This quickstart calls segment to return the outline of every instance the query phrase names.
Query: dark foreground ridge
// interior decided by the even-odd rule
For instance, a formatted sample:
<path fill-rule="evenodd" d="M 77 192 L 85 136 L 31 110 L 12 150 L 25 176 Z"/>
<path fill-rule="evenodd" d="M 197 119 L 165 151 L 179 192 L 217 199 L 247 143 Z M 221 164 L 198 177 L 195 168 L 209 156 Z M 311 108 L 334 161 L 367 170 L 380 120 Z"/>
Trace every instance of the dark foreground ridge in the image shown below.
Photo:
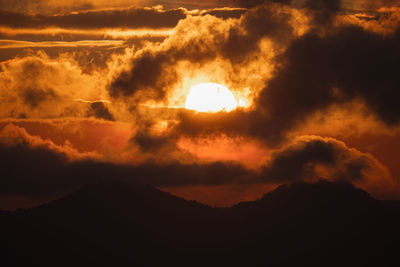
<path fill-rule="evenodd" d="M 400 266 L 399 250 L 400 246 L 400 206 L 398 202 L 386 202 L 373 199 L 365 192 L 345 183 L 320 182 L 315 184 L 301 183 L 281 186 L 258 201 L 239 204 L 231 208 L 213 208 L 194 202 L 185 200 L 149 187 L 120 183 L 101 183 L 88 186 L 59 200 L 31 209 L 0 213 L 2 244 L 2 263 L 7 262 L 6 266 L 184 266 L 391 266 Z"/>

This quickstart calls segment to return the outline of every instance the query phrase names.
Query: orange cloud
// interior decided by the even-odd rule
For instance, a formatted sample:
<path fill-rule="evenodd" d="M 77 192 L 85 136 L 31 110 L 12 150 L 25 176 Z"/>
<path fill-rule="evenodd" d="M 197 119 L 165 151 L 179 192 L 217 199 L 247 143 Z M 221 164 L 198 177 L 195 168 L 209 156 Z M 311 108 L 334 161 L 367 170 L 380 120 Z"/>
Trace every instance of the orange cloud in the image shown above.
<path fill-rule="evenodd" d="M 8 119 L 0 120 L 0 129 L 5 129 L 8 125 L 12 125 L 24 131 L 23 133 L 31 138 L 37 137 L 42 140 L 48 140 L 56 146 L 62 146 L 66 145 L 73 148 L 80 153 L 91 153 L 106 155 L 110 149 L 120 150 L 124 149 L 133 131 L 131 123 L 114 122 L 92 119 L 74 119 L 69 119 L 18 119 Z"/>
<path fill-rule="evenodd" d="M 19 127 L 11 123 L 9 123 L 2 128 L 0 132 L 0 142 L 2 146 L 9 147 L 13 147 L 21 145 L 26 145 L 33 148 L 39 147 L 48 150 L 53 151 L 58 154 L 62 155 L 66 158 L 72 161 L 75 160 L 92 159 L 96 159 L 99 157 L 98 154 L 91 152 L 80 152 L 74 148 L 67 142 L 62 145 L 57 145 L 49 139 L 43 139 L 39 136 L 30 135 L 25 128 Z"/>
<path fill-rule="evenodd" d="M 21 58 L 17 58 L 1 63 L 0 84 L 1 84 L 0 95 L 1 101 L 5 104 L 0 107 L 0 117 L 27 118 L 83 117 L 92 114 L 92 109 L 97 107 L 86 102 L 78 101 L 82 99 L 91 102 L 106 100 L 109 98 L 106 89 L 106 85 L 111 77 L 112 73 L 111 69 L 121 67 L 119 66 L 108 65 L 107 73 L 98 68 L 90 73 L 84 73 L 80 63 L 73 58 L 74 55 L 68 54 L 63 54 L 54 59 L 41 52 Z M 103 110 L 112 108 L 106 101 L 102 105 Z M 124 65 L 117 57 L 114 63 Z M 111 110 L 106 112 L 114 113 Z M 115 117 L 120 117 L 116 113 Z M 115 112 L 119 114 L 124 113 Z"/>
<path fill-rule="evenodd" d="M 338 16 L 337 20 L 339 24 L 350 25 L 356 25 L 368 31 L 369 31 L 385 35 L 394 35 L 399 26 L 400 18 L 400 7 L 382 7 L 371 13 L 368 14 L 364 13 L 358 13 L 342 15 Z"/>
<path fill-rule="evenodd" d="M 124 45 L 124 41 L 114 40 L 89 40 L 85 41 L 67 42 L 58 41 L 36 42 L 23 41 L 9 40 L 0 40 L 0 49 L 17 48 L 35 48 L 40 47 L 38 48 L 57 47 L 72 47 L 76 48 L 81 47 L 98 47 L 96 46 L 105 47 L 121 47 Z"/>
<path fill-rule="evenodd" d="M 177 141 L 178 147 L 189 152 L 191 154 L 195 155 L 198 160 L 206 162 L 221 161 L 237 161 L 252 169 L 259 169 L 266 160 L 269 150 L 254 140 L 249 140 L 245 138 L 232 138 L 221 136 L 209 136 L 207 137 L 203 137 L 192 139 L 186 138 L 182 138 Z"/>
<path fill-rule="evenodd" d="M 6 0 L 1 0 L 0 5 L 1 9 L 19 12 L 40 13 L 44 14 L 48 14 L 67 13 L 75 11 L 96 9 L 101 8 L 120 8 L 134 6 L 141 6 L 149 1 L 146 0 L 116 0 L 111 2 L 104 0 L 65 0 L 61 1 L 53 0 L 39 0 L 35 1 L 25 0 L 20 0 L 11 2 Z"/>

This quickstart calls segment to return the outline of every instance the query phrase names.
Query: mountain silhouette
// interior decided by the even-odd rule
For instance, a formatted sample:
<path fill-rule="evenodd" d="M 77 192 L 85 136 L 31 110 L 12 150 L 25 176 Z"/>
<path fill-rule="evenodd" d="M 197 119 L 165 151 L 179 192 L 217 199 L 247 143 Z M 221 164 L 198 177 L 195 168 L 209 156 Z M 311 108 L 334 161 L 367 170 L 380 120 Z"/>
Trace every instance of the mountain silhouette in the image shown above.
<path fill-rule="evenodd" d="M 194 266 L 399 266 L 400 261 L 398 257 L 400 234 L 400 203 L 395 201 L 380 201 L 372 198 L 369 194 L 346 183 L 319 182 L 311 184 L 301 183 L 280 186 L 257 201 L 241 203 L 230 208 L 214 208 L 192 201 L 187 201 L 151 187 L 122 183 L 101 182 L 89 185 L 58 200 L 34 208 L 0 213 L 0 219 L 5 266 Z"/>

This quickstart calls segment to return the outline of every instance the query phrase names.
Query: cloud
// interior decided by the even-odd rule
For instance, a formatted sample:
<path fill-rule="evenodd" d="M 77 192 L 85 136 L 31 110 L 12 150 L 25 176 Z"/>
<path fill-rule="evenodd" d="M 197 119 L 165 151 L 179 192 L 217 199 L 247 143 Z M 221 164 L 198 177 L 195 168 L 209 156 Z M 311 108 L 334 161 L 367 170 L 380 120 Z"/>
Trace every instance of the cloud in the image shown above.
<path fill-rule="evenodd" d="M 90 46 L 94 47 L 99 46 L 122 46 L 133 43 L 133 41 L 138 40 L 145 41 L 162 40 L 170 35 L 173 29 L 131 29 L 109 28 L 100 30 L 94 29 L 74 29 L 52 28 L 41 28 L 37 29 L 29 28 L 22 28 L 0 27 L 0 36 L 3 39 L 2 44 L 2 48 L 27 47 L 53 47 L 57 46 L 69 47 L 73 46 L 78 47 Z"/>
<path fill-rule="evenodd" d="M 59 96 L 57 95 L 53 89 L 49 88 L 39 88 L 35 87 L 33 88 L 27 87 L 29 88 L 21 88 L 20 91 L 21 89 L 20 95 L 25 103 L 32 108 L 36 108 L 37 107 L 43 102 L 49 100 L 57 100 Z"/>
<path fill-rule="evenodd" d="M 399 7 L 400 5 L 400 1 L 398 0 L 375 0 L 371 1 L 367 0 L 351 1 L 347 0 L 342 0 L 348 7 L 357 10 L 369 11 L 373 11 L 379 9 L 383 7 Z"/>
<path fill-rule="evenodd" d="M 245 13 L 246 13 L 247 9 L 243 8 L 216 8 L 214 9 L 204 10 L 199 14 L 203 15 L 207 15 L 208 14 L 214 16 L 218 18 L 227 19 L 234 18 L 238 19 L 239 18 Z"/>
<path fill-rule="evenodd" d="M 245 11 L 245 9 L 224 8 L 205 10 L 199 13 L 193 12 L 189 13 L 189 11 L 183 8 L 164 10 L 163 7 L 158 6 L 150 8 L 138 8 L 112 9 L 88 11 L 83 11 L 60 15 L 50 15 L 21 13 L 6 11 L 0 9 L 0 26 L 19 29 L 19 28 L 40 29 L 50 28 L 69 29 L 78 29 L 82 30 L 119 28 L 128 29 L 162 29 L 175 27 L 179 21 L 186 18 L 188 14 L 197 15 L 203 15 L 208 14 L 226 19 L 231 18 L 239 18 Z"/>
<path fill-rule="evenodd" d="M 0 107 L 0 117 L 25 118 L 42 118 L 75 117 L 95 116 L 109 119 L 113 118 L 112 111 L 101 103 L 95 104 L 95 102 L 109 98 L 106 90 L 106 85 L 109 79 L 108 75 L 112 74 L 113 65 L 108 65 L 107 58 L 105 64 L 108 69 L 101 68 L 101 59 L 96 63 L 95 51 L 91 52 L 92 59 L 86 57 L 89 55 L 81 51 L 82 54 L 60 54 L 55 58 L 51 58 L 43 52 L 34 53 L 28 56 L 21 58 L 16 58 L 0 64 L 2 70 L 0 73 L 0 94 L 1 102 L 6 103 Z M 123 63 L 111 54 L 109 57 L 118 62 Z"/>
<path fill-rule="evenodd" d="M 53 0 L 16 0 L 12 1 L 4 0 L 0 0 L 0 9 L 16 12 L 38 13 L 47 14 L 63 14 L 78 11 L 95 9 L 108 8 L 124 8 L 132 6 L 141 6 L 148 1 L 136 0 L 115 0 L 111 2 L 104 0 L 67 0 L 63 1 Z"/>
<path fill-rule="evenodd" d="M 7 0 L 0 0 L 0 9 L 16 12 L 38 13 L 51 15 L 58 14 L 65 14 L 73 12 L 86 11 L 104 9 L 114 9 L 118 8 L 120 9 L 132 7 L 138 8 L 142 8 L 146 6 L 158 6 L 162 5 L 169 9 L 174 9 L 182 7 L 192 10 L 201 9 L 199 10 L 230 7 L 234 7 L 234 1 L 230 0 L 205 0 L 201 1 L 181 0 L 170 0 L 166 1 L 160 0 L 116 0 L 112 1 L 104 0 L 64 0 L 60 2 L 59 0 L 14 0 L 11 2 Z"/>
<path fill-rule="evenodd" d="M 111 97 L 128 96 L 133 95 L 139 91 L 144 92 L 146 98 L 150 98 L 156 100 L 162 100 L 165 96 L 165 89 L 170 87 L 168 86 L 176 82 L 176 74 L 173 72 L 169 74 L 167 66 L 172 64 L 172 58 L 169 58 L 168 55 L 162 53 L 156 54 L 149 52 L 145 52 L 145 53 L 133 61 L 134 66 L 130 71 L 121 73 L 111 84 L 109 90 Z M 158 77 L 164 77 L 161 79 Z"/>
<path fill-rule="evenodd" d="M 25 128 L 10 123 L 1 128 L 0 133 L 0 144 L 6 149 L 12 149 L 14 147 L 22 148 L 27 150 L 37 148 L 40 150 L 45 150 L 55 154 L 55 158 L 67 162 L 75 160 L 86 159 L 84 158 L 99 159 L 98 154 L 94 152 L 81 152 L 74 148 L 67 142 L 64 144 L 56 144 L 49 139 L 43 139 L 39 136 L 35 136 L 28 133 Z M 42 164 L 47 164 L 45 160 Z M 32 158 L 33 162 L 36 158 Z M 5 155 L 8 153 L 4 153 L 4 157 Z"/>
<path fill-rule="evenodd" d="M 180 113 L 180 122 L 178 131 L 185 135 L 195 136 L 203 134 L 222 133 L 252 136 L 265 140 L 270 145 L 283 141 L 288 133 L 293 132 L 309 118 L 319 112 L 323 113 L 328 111 L 333 105 L 344 107 L 356 102 L 364 104 L 364 118 L 372 115 L 389 127 L 397 126 L 400 119 L 398 106 L 396 101 L 399 97 L 397 88 L 400 81 L 395 69 L 399 53 L 400 34 L 399 30 L 389 35 L 370 31 L 358 26 L 343 25 L 339 27 L 333 27 L 330 33 L 321 34 L 311 31 L 292 41 L 282 53 L 276 55 L 273 60 L 275 67 L 271 78 L 266 80 L 264 88 L 259 91 L 254 103 L 252 110 L 238 110 L 230 113 L 200 114 L 185 112 Z"/>
<path fill-rule="evenodd" d="M 163 150 L 168 149 L 172 151 L 179 149 L 176 143 L 177 139 L 173 139 L 169 136 L 158 135 L 154 135 L 150 133 L 146 129 L 143 131 L 140 130 L 136 132 L 136 134 L 132 137 L 131 141 L 133 144 L 138 145 L 141 150 L 141 151 L 146 152 L 159 153 Z"/>
<path fill-rule="evenodd" d="M 96 46 L 112 48 L 115 47 L 124 47 L 124 41 L 110 40 L 98 40 L 69 42 L 57 41 L 35 42 L 26 41 L 6 40 L 0 40 L 0 49 L 15 48 L 32 48 L 39 47 L 37 48 L 58 47 L 75 47 L 73 48 L 82 47 L 96 47 Z"/>
<path fill-rule="evenodd" d="M 316 1 L 308 0 L 304 2 L 304 7 L 310 10 L 311 15 L 314 26 L 314 27 L 318 28 L 315 30 L 320 30 L 319 27 L 332 23 L 339 11 L 343 10 L 342 4 L 343 0 L 330 0 Z"/>
<path fill-rule="evenodd" d="M 399 27 L 400 19 L 400 8 L 393 6 L 391 7 L 382 7 L 371 13 L 358 13 L 342 15 L 338 15 L 338 21 L 345 25 L 356 25 L 365 29 L 365 30 L 386 35 L 393 35 Z"/>
<path fill-rule="evenodd" d="M 130 157 L 123 154 L 124 150 L 129 142 L 130 138 L 135 131 L 131 123 L 92 118 L 70 118 L 42 119 L 4 119 L 0 120 L 0 131 L 6 128 L 10 125 L 20 128 L 26 132 L 24 135 L 29 139 L 34 138 L 39 138 L 39 140 L 47 140 L 60 147 L 70 147 L 83 154 L 91 152 L 97 155 L 102 155 L 104 160 L 112 162 L 128 162 Z"/>
<path fill-rule="evenodd" d="M 107 65 L 120 56 L 126 56 L 129 50 L 133 50 L 132 46 L 140 44 L 144 40 L 140 37 L 132 39 L 126 42 L 124 41 L 109 40 L 99 41 L 94 40 L 78 41 L 71 40 L 67 41 L 40 41 L 48 37 L 41 35 L 39 36 L 34 36 L 33 39 L 38 39 L 34 42 L 8 40 L 4 40 L 0 45 L 0 64 L 4 70 L 6 66 L 17 65 L 10 63 L 22 62 L 24 58 L 41 57 L 47 57 L 50 61 L 57 59 L 62 62 L 69 60 L 71 64 L 82 70 L 83 74 L 95 74 L 100 71 L 104 72 L 103 77 L 107 76 L 105 72 L 112 73 L 114 69 Z M 72 34 L 71 39 L 76 38 Z M 155 40 L 159 37 L 156 37 L 152 40 Z"/>
<path fill-rule="evenodd" d="M 134 98 L 137 102 L 149 100 L 164 101 L 177 84 L 182 83 L 182 77 L 179 68 L 180 64 L 190 63 L 186 70 L 195 67 L 199 69 L 218 60 L 224 61 L 223 68 L 233 68 L 231 77 L 240 71 L 235 68 L 242 68 L 250 67 L 252 60 L 263 59 L 274 53 L 273 48 L 266 46 L 265 51 L 261 51 L 261 42 L 265 37 L 282 46 L 281 42 L 287 42 L 296 32 L 293 20 L 297 13 L 288 8 L 276 5 L 261 7 L 243 14 L 239 20 L 224 20 L 208 15 L 200 17 L 194 16 L 181 20 L 175 28 L 173 33 L 160 46 L 148 46 L 139 51 L 132 60 L 130 68 L 124 71 L 111 82 L 108 90 L 113 98 L 130 97 L 130 101 Z M 247 72 L 240 77 L 246 77 Z"/>
<path fill-rule="evenodd" d="M 331 180 L 343 180 L 351 182 L 366 181 L 370 178 L 371 171 L 379 174 L 382 180 L 389 180 L 390 175 L 385 167 L 369 154 L 363 153 L 355 149 L 348 148 L 344 143 L 331 138 L 325 138 L 314 136 L 300 136 L 290 143 L 272 153 L 270 161 L 263 168 L 261 177 L 264 177 L 270 181 L 281 182 L 300 180 L 324 179 Z"/>
<path fill-rule="evenodd" d="M 256 6 L 258 6 L 264 3 L 265 2 L 267 1 L 265 0 L 237 0 L 237 4 L 242 7 L 247 8 L 252 8 Z M 291 0 L 287 0 L 289 1 Z"/>
<path fill-rule="evenodd" d="M 52 27 L 61 28 L 91 29 L 108 28 L 168 28 L 173 27 L 177 24 L 179 20 L 186 18 L 185 9 L 178 9 L 165 11 L 158 8 L 131 8 L 129 9 L 124 9 L 97 11 L 92 11 L 72 13 L 65 15 L 55 15 L 51 16 L 45 15 L 30 15 L 21 13 L 17 13 L 5 11 L 0 11 L 0 25 L 5 27 L 24 28 L 48 28 Z"/>
<path fill-rule="evenodd" d="M 90 104 L 90 108 L 87 114 L 88 114 L 89 117 L 92 116 L 96 118 L 99 118 L 107 120 L 114 121 L 115 120 L 113 115 L 111 114 L 106 105 L 104 101 L 99 101 L 97 102 L 93 102 Z"/>
<path fill-rule="evenodd" d="M 82 154 L 71 148 L 56 146 L 50 141 L 45 141 L 37 137 L 33 137 L 26 133 L 23 128 L 9 125 L 0 132 L 0 165 L 3 172 L 0 181 L 0 194 L 13 195 L 22 195 L 26 197 L 43 198 L 54 197 L 58 195 L 78 188 L 85 184 L 101 180 L 122 180 L 154 185 L 154 186 L 163 185 L 208 184 L 219 184 L 229 182 L 247 174 L 247 170 L 239 164 L 230 163 L 190 164 L 171 163 L 163 165 L 158 165 L 151 162 L 135 166 L 129 165 L 100 162 L 89 152 L 86 157 L 75 158 L 75 160 L 70 161 L 73 155 Z"/>
<path fill-rule="evenodd" d="M 163 187 L 189 186 L 198 185 L 208 186 L 242 184 L 276 184 L 301 180 L 312 181 L 318 179 L 350 181 L 365 188 L 372 189 L 373 194 L 377 192 L 374 186 L 380 184 L 379 193 L 384 194 L 385 190 L 393 190 L 394 184 L 385 168 L 372 156 L 347 147 L 344 143 L 332 139 L 309 136 L 300 137 L 280 149 L 272 151 L 269 158 L 260 172 L 247 169 L 237 162 L 185 163 L 174 161 L 163 163 L 148 161 L 136 165 L 106 162 L 98 153 L 82 153 L 68 145 L 55 145 L 52 141 L 29 135 L 23 128 L 10 124 L 0 131 L 0 166 L 3 171 L 0 181 L 0 195 L 17 195 L 37 199 L 49 199 L 76 189 L 86 184 L 101 180 L 120 180 Z"/>
<path fill-rule="evenodd" d="M 328 13 L 335 13 L 340 10 L 344 1 L 342 0 L 323 0 L 319 1 L 307 0 L 237 0 L 239 6 L 242 6 L 246 8 L 251 8 L 271 3 L 278 3 L 291 6 L 298 9 L 305 8 L 316 11 L 322 11 L 327 14 Z"/>
<path fill-rule="evenodd" d="M 278 76 L 283 68 L 273 69 L 281 65 L 276 63 L 286 58 L 285 50 L 307 27 L 308 21 L 301 12 L 284 4 L 267 2 L 246 12 L 237 20 L 224 21 L 217 18 L 208 16 L 200 17 L 190 17 L 180 22 L 174 30 L 174 33 L 159 46 L 153 46 L 145 47 L 136 54 L 132 60 L 130 68 L 124 71 L 111 82 L 108 91 L 114 99 L 128 99 L 133 106 L 147 101 L 166 102 L 175 88 L 180 88 L 184 78 L 185 72 L 180 70 L 180 65 L 184 62 L 191 62 L 185 65 L 185 69 L 206 67 L 216 61 L 220 60 L 222 69 L 228 73 L 229 78 L 235 77 L 243 83 L 254 72 L 251 68 L 252 64 L 264 65 L 267 70 L 254 79 L 268 80 L 269 72 Z M 219 132 L 243 134 L 249 134 L 269 141 L 276 142 L 288 131 L 296 126 L 296 118 L 283 119 L 285 110 L 278 114 L 272 112 L 278 104 L 265 105 L 264 95 L 269 92 L 269 88 L 259 89 L 255 87 L 251 89 L 254 97 L 262 90 L 261 94 L 255 101 L 255 109 L 249 112 L 238 111 L 231 114 L 204 115 L 193 115 L 181 114 L 179 127 L 186 133 L 195 134 L 197 128 L 200 134 L 214 129 Z M 338 7 L 337 0 L 316 6 L 308 2 L 304 4 L 311 10 L 328 10 L 333 13 L 337 11 Z M 311 31 L 309 35 L 313 33 L 319 37 L 319 33 Z M 239 68 L 242 73 L 238 78 Z M 267 57 L 272 57 L 276 56 L 275 60 Z"/>
<path fill-rule="evenodd" d="M 395 100 L 399 97 L 397 88 L 400 81 L 395 69 L 396 63 L 399 59 L 399 31 L 393 36 L 385 37 L 379 34 L 368 32 L 357 27 L 345 27 L 332 34 L 323 37 L 309 33 L 293 43 L 279 59 L 282 63 L 274 78 L 268 81 L 266 88 L 260 94 L 257 105 L 273 119 L 279 120 L 282 129 L 290 128 L 299 123 L 307 117 L 317 111 L 324 111 L 333 104 L 347 103 L 360 98 L 370 110 L 380 119 L 388 125 L 398 124 L 400 119 L 400 112 Z"/>

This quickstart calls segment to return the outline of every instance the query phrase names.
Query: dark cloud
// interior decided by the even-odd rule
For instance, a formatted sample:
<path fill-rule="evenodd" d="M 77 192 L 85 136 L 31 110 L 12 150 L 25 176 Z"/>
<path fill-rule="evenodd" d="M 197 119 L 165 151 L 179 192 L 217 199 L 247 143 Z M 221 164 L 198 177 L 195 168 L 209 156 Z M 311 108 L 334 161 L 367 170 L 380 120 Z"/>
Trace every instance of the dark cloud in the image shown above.
<path fill-rule="evenodd" d="M 286 135 L 289 131 L 294 129 L 297 121 L 289 118 L 290 122 L 285 120 L 284 114 L 275 117 L 267 115 L 265 111 L 259 107 L 251 111 L 241 110 L 237 110 L 229 112 L 209 113 L 198 113 L 190 111 L 181 111 L 178 115 L 180 122 L 176 130 L 177 134 L 193 137 L 206 135 L 221 134 L 225 134 L 229 136 L 244 136 L 256 138 L 266 143 L 270 146 L 279 146 L 285 141 Z"/>
<path fill-rule="evenodd" d="M 396 70 L 396 65 L 400 58 L 400 34 L 399 30 L 394 36 L 385 37 L 381 35 L 365 31 L 357 27 L 345 27 L 335 33 L 323 37 L 312 34 L 308 34 L 295 41 L 280 58 L 282 64 L 274 78 L 268 82 L 267 86 L 260 94 L 257 105 L 275 121 L 279 121 L 281 129 L 288 129 L 299 123 L 314 112 L 324 110 L 332 104 L 337 104 L 349 102 L 355 99 L 362 99 L 371 110 L 383 121 L 389 125 L 397 124 L 400 120 L 400 110 L 396 100 L 399 96 L 398 86 L 400 82 L 400 78 Z"/>
<path fill-rule="evenodd" d="M 307 139 L 299 139 L 286 147 L 273 154 L 271 162 L 263 168 L 261 176 L 271 182 L 284 182 L 300 180 L 306 180 L 323 177 L 323 173 L 316 170 L 317 166 L 329 168 L 330 170 L 328 178 L 333 180 L 354 181 L 368 179 L 365 172 L 370 169 L 379 168 L 379 165 L 373 157 L 363 154 L 355 150 L 351 150 L 342 143 L 332 139 L 326 139 L 314 137 Z"/>
<path fill-rule="evenodd" d="M 53 151 L 45 146 L 38 146 L 34 147 L 21 143 L 14 145 L 0 145 L 0 166 L 3 171 L 0 181 L 0 194 L 13 195 L 21 195 L 34 198 L 49 198 L 74 190 L 88 183 L 104 180 L 120 180 L 157 186 L 179 186 L 199 184 L 213 185 L 231 183 L 248 175 L 248 171 L 238 164 L 220 162 L 205 164 L 188 164 L 172 163 L 164 165 L 159 165 L 155 163 L 148 163 L 136 166 L 107 163 L 102 163 L 90 160 L 76 161 L 70 162 L 65 154 Z"/>
<path fill-rule="evenodd" d="M 88 183 L 104 180 L 119 180 L 155 186 L 178 186 L 201 185 L 209 186 L 231 184 L 277 183 L 315 179 L 339 180 L 369 182 L 371 172 L 379 173 L 383 179 L 386 174 L 380 164 L 371 156 L 347 147 L 342 143 L 332 139 L 325 139 L 317 137 L 306 137 L 298 138 L 281 149 L 273 151 L 270 159 L 263 168 L 261 173 L 249 170 L 236 162 L 182 163 L 171 161 L 167 163 L 158 163 L 150 161 L 137 165 L 106 163 L 80 155 L 71 148 L 57 146 L 48 141 L 41 140 L 36 137 L 29 136 L 19 128 L 11 127 L 14 132 L 10 132 L 3 129 L 0 141 L 0 167 L 3 171 L 0 181 L 0 195 L 18 195 L 38 199 L 47 199 L 76 189 Z M 328 172 L 321 171 L 320 166 L 324 167 Z M 142 146 L 154 147 L 148 143 Z"/>
<path fill-rule="evenodd" d="M 326 24 L 331 22 L 331 19 L 341 10 L 341 6 L 342 0 L 327 0 L 319 1 L 307 0 L 304 6 L 312 11 L 312 16 L 314 24 L 318 26 Z"/>
<path fill-rule="evenodd" d="M 234 136 L 239 135 L 244 135 L 263 138 L 262 137 L 265 133 L 266 129 L 263 124 L 259 124 L 267 119 L 258 112 L 249 112 L 241 110 L 235 110 L 230 112 L 208 113 L 198 113 L 191 111 L 181 110 L 178 115 L 180 123 L 177 127 L 176 131 L 184 135 L 191 136 L 196 136 L 218 134 L 222 133 Z"/>
<path fill-rule="evenodd" d="M 10 11 L 24 12 L 35 13 L 47 13 L 51 14 L 68 13 L 74 11 L 84 10 L 91 9 L 95 8 L 92 1 L 72 1 L 57 1 L 57 5 L 56 2 L 49 0 L 15 0 L 11 1 L 7 0 L 0 0 L 0 9 Z"/>
<path fill-rule="evenodd" d="M 179 21 L 187 17 L 187 10 L 182 8 L 176 9 L 165 10 L 158 8 L 131 8 L 127 9 L 102 10 L 88 11 L 82 11 L 61 15 L 50 15 L 23 13 L 8 11 L 0 9 L 0 26 L 16 28 L 36 28 L 41 29 L 55 27 L 67 29 L 82 29 L 119 28 L 129 28 L 133 29 L 140 28 L 150 29 L 171 28 L 176 26 Z M 221 8 L 219 9 L 212 9 L 201 12 L 201 16 L 208 14 L 216 17 L 225 19 L 232 18 L 238 18 L 247 11 L 244 9 L 238 9 Z"/>
<path fill-rule="evenodd" d="M 201 13 L 201 15 L 206 15 L 208 14 L 216 17 L 219 18 L 225 19 L 234 18 L 238 19 L 239 18 L 247 11 L 246 9 L 238 8 L 236 9 L 223 8 L 219 9 L 212 9 Z"/>
<path fill-rule="evenodd" d="M 35 108 L 39 106 L 42 102 L 49 100 L 54 100 L 60 98 L 57 94 L 53 89 L 49 88 L 32 87 L 29 87 L 25 88 L 21 88 L 20 94 L 25 103 L 31 107 L 31 108 Z"/>
<path fill-rule="evenodd" d="M 160 53 L 156 54 L 149 52 L 139 57 L 134 59 L 132 63 L 133 67 L 128 71 L 122 72 L 111 84 L 109 88 L 110 95 L 113 97 L 128 96 L 134 95 L 140 91 L 144 91 L 147 98 L 158 100 L 162 100 L 165 96 L 167 87 L 176 82 L 176 74 L 173 70 L 169 68 L 174 59 L 166 53 Z"/>
<path fill-rule="evenodd" d="M 317 1 L 311 0 L 237 0 L 238 5 L 243 7 L 250 8 L 258 6 L 263 4 L 274 3 L 279 3 L 289 5 L 291 5 L 295 7 L 302 8 L 304 7 L 316 10 L 321 10 L 328 9 L 326 10 L 336 11 L 340 8 L 342 0 L 321 0 Z"/>
<path fill-rule="evenodd" d="M 275 2 L 288 4 L 289 3 L 293 1 L 291 0 L 237 0 L 237 4 L 242 7 L 247 8 L 252 8 L 261 5 L 265 3 L 271 2 Z"/>
<path fill-rule="evenodd" d="M 238 5 L 247 8 L 251 8 L 263 6 L 267 6 L 272 3 L 275 3 L 289 6 L 297 9 L 301 9 L 303 8 L 308 9 L 308 12 L 313 21 L 314 26 L 320 26 L 328 23 L 342 8 L 342 0 L 317 0 L 319 1 L 311 0 L 250 0 L 238 0 Z"/>
<path fill-rule="evenodd" d="M 177 143 L 179 136 L 175 131 L 175 124 L 173 121 L 176 117 L 179 109 L 176 110 L 167 108 L 149 108 L 145 106 L 138 106 L 136 110 L 136 131 L 129 141 L 130 145 L 136 146 L 142 153 L 149 153 L 159 158 L 162 156 L 179 151 Z"/>
<path fill-rule="evenodd" d="M 106 106 L 104 102 L 92 102 L 94 103 L 90 103 L 90 107 L 87 113 L 87 116 L 91 117 L 92 116 L 96 118 L 98 118 L 113 121 L 115 120 L 113 115 L 110 112 Z"/>
<path fill-rule="evenodd" d="M 177 24 L 179 20 L 186 18 L 185 9 L 177 9 L 165 11 L 163 10 L 147 8 L 146 9 L 138 8 L 132 8 L 130 9 L 109 10 L 99 11 L 92 11 L 50 16 L 46 15 L 31 15 L 0 10 L 0 26 L 19 28 L 35 28 L 58 27 L 63 28 L 86 29 L 111 28 L 166 28 L 173 27 Z"/>
<path fill-rule="evenodd" d="M 267 177 L 272 180 L 279 181 L 286 181 L 302 179 L 307 175 L 312 175 L 312 171 L 306 168 L 312 169 L 312 166 L 306 166 L 311 163 L 332 164 L 336 162 L 337 153 L 334 149 L 334 144 L 325 142 L 322 140 L 316 140 L 311 142 L 306 143 L 301 146 L 297 144 L 292 147 L 285 149 L 275 156 L 271 164 L 263 169 L 263 176 Z"/>
<path fill-rule="evenodd" d="M 177 146 L 175 142 L 176 140 L 170 136 L 157 135 L 153 135 L 150 133 L 146 131 L 139 131 L 135 134 L 134 138 L 133 136 L 130 141 L 134 144 L 138 145 L 142 152 L 150 152 L 157 153 L 163 150 L 167 147 L 169 147 L 174 150 L 176 150 Z"/>
<path fill-rule="evenodd" d="M 248 59 L 251 54 L 257 52 L 259 48 L 259 41 L 263 38 L 270 38 L 277 46 L 281 45 L 282 46 L 293 38 L 293 27 L 289 24 L 290 14 L 283 11 L 278 6 L 262 5 L 246 13 L 242 18 L 240 27 L 230 27 L 228 37 L 221 43 L 220 50 L 221 55 L 236 64 L 239 64 Z"/>
<path fill-rule="evenodd" d="M 58 100 L 60 97 L 54 89 L 47 87 L 38 81 L 38 77 L 44 73 L 53 70 L 47 66 L 43 62 L 31 60 L 26 62 L 23 66 L 22 72 L 26 76 L 22 79 L 26 81 L 25 84 L 18 88 L 19 94 L 21 98 L 25 104 L 32 108 L 37 108 L 41 104 L 46 101 Z"/>

